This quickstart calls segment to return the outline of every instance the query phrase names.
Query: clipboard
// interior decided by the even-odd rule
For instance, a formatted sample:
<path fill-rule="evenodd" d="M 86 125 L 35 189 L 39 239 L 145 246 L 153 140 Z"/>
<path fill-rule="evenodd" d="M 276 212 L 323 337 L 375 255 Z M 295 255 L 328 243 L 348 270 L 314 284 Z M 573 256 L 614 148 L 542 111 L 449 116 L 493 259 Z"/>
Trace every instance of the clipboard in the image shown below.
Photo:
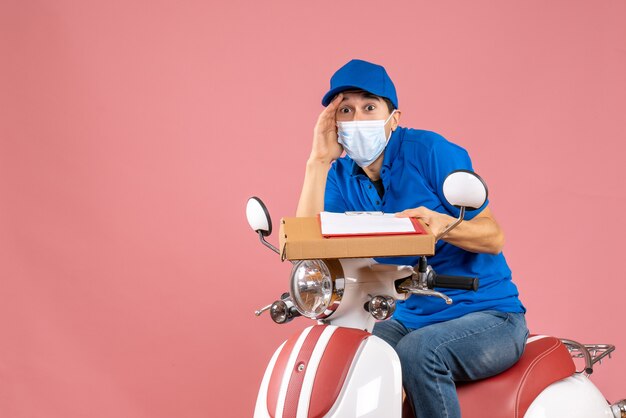
<path fill-rule="evenodd" d="M 320 227 L 321 235 L 325 238 L 371 237 L 376 236 L 415 235 L 428 234 L 418 220 L 414 218 L 398 218 L 393 214 L 385 214 L 381 212 L 364 212 L 351 212 L 339 213 L 323 212 L 318 215 L 318 220 Z"/>

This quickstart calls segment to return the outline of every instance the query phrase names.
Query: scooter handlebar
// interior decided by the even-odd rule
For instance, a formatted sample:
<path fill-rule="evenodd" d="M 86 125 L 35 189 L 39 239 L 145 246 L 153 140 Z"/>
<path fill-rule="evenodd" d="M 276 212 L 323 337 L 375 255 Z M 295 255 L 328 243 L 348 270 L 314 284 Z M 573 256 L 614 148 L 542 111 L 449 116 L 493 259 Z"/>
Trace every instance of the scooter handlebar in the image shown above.
<path fill-rule="evenodd" d="M 438 274 L 435 274 L 428 278 L 428 287 L 432 289 L 432 288 L 436 287 L 454 289 L 471 290 L 476 291 L 479 286 L 479 279 L 475 278 L 459 276 L 442 275 Z"/>

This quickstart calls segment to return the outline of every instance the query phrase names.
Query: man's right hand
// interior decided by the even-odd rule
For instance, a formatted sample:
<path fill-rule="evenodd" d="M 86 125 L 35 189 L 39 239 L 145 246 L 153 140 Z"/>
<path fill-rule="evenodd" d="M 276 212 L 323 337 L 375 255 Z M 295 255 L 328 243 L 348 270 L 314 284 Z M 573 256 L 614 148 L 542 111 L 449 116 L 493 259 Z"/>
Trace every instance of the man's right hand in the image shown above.
<path fill-rule="evenodd" d="M 321 113 L 315 126 L 313 143 L 311 153 L 309 158 L 309 162 L 319 162 L 329 164 L 340 157 L 343 152 L 343 148 L 338 142 L 336 122 L 336 112 L 343 98 L 343 94 L 339 93 Z"/>

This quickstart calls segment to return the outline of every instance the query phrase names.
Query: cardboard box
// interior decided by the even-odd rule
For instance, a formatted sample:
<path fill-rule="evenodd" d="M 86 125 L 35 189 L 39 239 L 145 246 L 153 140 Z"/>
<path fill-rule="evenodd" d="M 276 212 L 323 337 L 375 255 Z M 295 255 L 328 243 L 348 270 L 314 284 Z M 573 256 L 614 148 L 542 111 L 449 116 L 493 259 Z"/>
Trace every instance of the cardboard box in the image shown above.
<path fill-rule="evenodd" d="M 396 256 L 414 256 L 425 255 L 430 256 L 434 254 L 435 238 L 427 226 L 422 223 L 428 234 L 416 235 L 402 235 L 335 238 L 323 238 L 318 217 L 281 218 L 279 236 L 279 247 L 282 259 L 294 260 L 309 259 L 375 257 Z"/>

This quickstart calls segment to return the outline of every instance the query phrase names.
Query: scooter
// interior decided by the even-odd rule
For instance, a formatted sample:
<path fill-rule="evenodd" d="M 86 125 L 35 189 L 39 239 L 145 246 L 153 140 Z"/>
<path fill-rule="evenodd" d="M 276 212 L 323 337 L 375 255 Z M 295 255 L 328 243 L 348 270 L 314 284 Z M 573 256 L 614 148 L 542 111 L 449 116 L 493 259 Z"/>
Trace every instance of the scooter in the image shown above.
<path fill-rule="evenodd" d="M 395 350 L 381 339 L 371 334 L 375 321 L 389 319 L 394 312 L 396 301 L 415 295 L 443 298 L 448 305 L 454 301 L 440 289 L 451 288 L 477 291 L 479 279 L 439 275 L 428 264 L 426 256 L 421 255 L 417 266 L 379 264 L 372 258 L 353 258 L 294 260 L 289 282 L 290 291 L 271 304 L 255 312 L 257 317 L 267 310 L 275 323 L 284 324 L 299 316 L 310 318 L 317 322 L 292 336 L 277 349 L 270 360 L 262 380 L 254 412 L 254 418 L 291 418 L 414 417 L 409 404 L 403 401 L 401 365 Z M 523 355 L 513 367 L 489 379 L 457 385 L 463 418 L 565 418 L 626 418 L 626 399 L 610 405 L 589 378 L 595 365 L 614 351 L 615 346 L 607 344 L 585 344 L 545 335 L 530 335 Z M 446 200 L 461 210 L 458 219 L 440 235 L 439 240 L 462 221 L 466 211 L 481 207 L 487 198 L 486 184 L 477 174 L 466 171 L 455 171 L 444 180 L 443 189 Z M 248 200 L 246 211 L 248 222 L 264 245 L 280 255 L 280 250 L 265 240 L 272 232 L 271 219 L 266 207 L 260 199 L 253 197 Z M 574 358 L 584 358 L 584 369 L 577 371 Z"/>

